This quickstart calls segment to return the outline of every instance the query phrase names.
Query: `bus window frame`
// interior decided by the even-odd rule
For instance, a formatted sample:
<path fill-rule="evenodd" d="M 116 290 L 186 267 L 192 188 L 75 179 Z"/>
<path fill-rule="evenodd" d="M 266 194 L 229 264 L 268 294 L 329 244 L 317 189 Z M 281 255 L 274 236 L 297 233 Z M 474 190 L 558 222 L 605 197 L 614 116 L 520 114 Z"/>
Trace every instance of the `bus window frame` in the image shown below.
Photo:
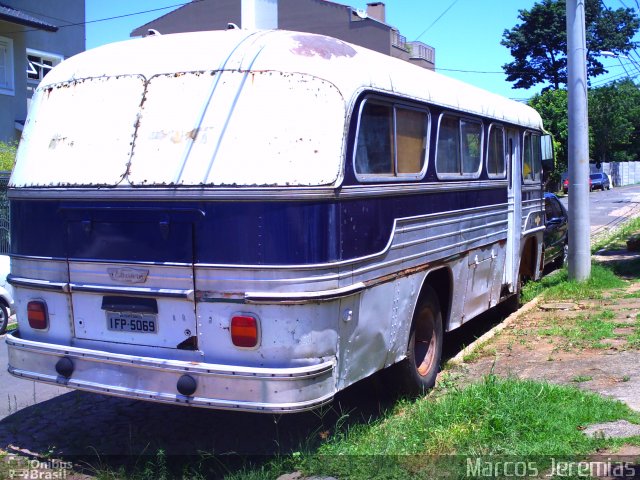
<path fill-rule="evenodd" d="M 485 164 L 487 175 L 489 179 L 506 179 L 507 175 L 507 165 L 508 161 L 507 156 L 507 140 L 506 129 L 504 125 L 499 123 L 491 122 L 488 128 L 485 157 Z M 503 156 L 502 154 L 503 162 L 503 168 L 501 174 L 494 174 L 489 171 L 489 149 L 491 145 L 491 133 L 494 128 L 500 129 L 502 131 L 503 141 Z"/>
<path fill-rule="evenodd" d="M 435 143 L 434 167 L 438 180 L 471 180 L 480 178 L 484 162 L 485 137 L 484 132 L 484 123 L 481 119 L 463 115 L 453 111 L 444 111 L 439 114 Z M 460 154 L 460 161 L 459 168 L 461 171 L 463 165 L 462 150 L 462 130 L 460 122 L 463 121 L 479 124 L 480 128 L 480 159 L 477 172 L 465 173 L 450 173 L 438 172 L 438 150 L 439 138 L 441 130 L 440 128 L 442 120 L 445 116 L 454 117 L 458 120 L 458 126 Z"/>
<path fill-rule="evenodd" d="M 409 180 L 414 181 L 422 180 L 426 176 L 429 160 L 431 133 L 431 111 L 425 106 L 418 106 L 396 99 L 392 99 L 387 97 L 374 95 L 368 95 L 360 103 L 358 110 L 357 125 L 353 142 L 352 165 L 354 175 L 357 181 L 364 183 L 383 182 L 400 182 Z M 356 164 L 357 151 L 362 119 L 363 110 L 368 102 L 388 107 L 392 109 L 393 115 L 393 146 L 394 152 L 393 167 L 394 171 L 391 175 L 387 174 L 371 173 L 359 173 Z M 424 139 L 425 143 L 422 169 L 418 172 L 414 173 L 398 173 L 397 136 L 397 117 L 396 112 L 398 108 L 408 110 L 416 111 L 425 114 L 425 121 L 427 122 Z"/>
<path fill-rule="evenodd" d="M 534 130 L 526 129 L 522 135 L 522 149 L 520 163 L 521 161 L 521 181 L 523 185 L 537 185 L 542 183 L 542 146 L 540 143 L 540 159 L 539 170 L 537 174 L 533 179 L 526 177 L 524 172 L 526 147 L 527 136 L 537 135 L 541 142 L 542 133 Z"/>

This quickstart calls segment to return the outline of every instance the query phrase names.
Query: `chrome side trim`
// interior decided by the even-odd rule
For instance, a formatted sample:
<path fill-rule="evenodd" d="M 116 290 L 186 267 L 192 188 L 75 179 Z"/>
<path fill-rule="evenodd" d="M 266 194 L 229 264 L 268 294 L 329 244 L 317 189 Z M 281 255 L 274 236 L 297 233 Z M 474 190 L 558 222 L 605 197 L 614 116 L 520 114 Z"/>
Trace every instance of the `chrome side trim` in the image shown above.
<path fill-rule="evenodd" d="M 286 413 L 313 409 L 331 401 L 336 390 L 335 371 L 335 358 L 313 366 L 283 368 L 264 368 L 202 363 L 128 355 L 32 341 L 21 339 L 18 333 L 7 334 L 6 342 L 9 352 L 9 372 L 15 376 L 52 384 L 60 384 L 72 388 L 122 397 L 158 402 L 217 409 Z M 186 373 L 197 381 L 197 389 L 192 397 L 179 394 L 176 388 L 178 379 Z M 67 379 L 56 374 L 55 365 L 63 357 L 70 358 L 74 367 L 72 375 Z"/>
<path fill-rule="evenodd" d="M 170 298 L 178 298 L 190 300 L 194 300 L 194 289 L 168 289 L 160 288 L 138 287 L 124 287 L 100 285 L 79 284 L 71 283 L 69 285 L 71 292 L 80 292 L 102 294 L 100 293 L 118 294 L 136 296 L 148 296 Z"/>
<path fill-rule="evenodd" d="M 294 304 L 323 301 L 330 301 L 356 294 L 364 290 L 368 286 L 361 282 L 345 287 L 315 292 L 246 292 L 244 296 L 245 302 L 251 304 L 271 303 L 290 304 Z"/>
<path fill-rule="evenodd" d="M 405 182 L 388 185 L 356 185 L 342 186 L 338 184 L 325 186 L 260 187 L 235 187 L 215 186 L 203 187 L 199 186 L 151 187 L 95 187 L 91 188 L 79 187 L 60 188 L 50 187 L 11 187 L 8 192 L 9 199 L 57 199 L 61 200 L 88 199 L 104 199 L 107 193 L 110 199 L 127 200 L 193 200 L 197 199 L 220 200 L 307 201 L 311 199 L 332 199 L 408 195 L 434 192 L 476 190 L 507 188 L 507 180 L 491 180 L 487 181 L 446 181 L 425 183 L 415 182 Z"/>
<path fill-rule="evenodd" d="M 27 288 L 60 291 L 67 293 L 70 291 L 70 285 L 66 282 L 57 282 L 19 277 L 9 274 L 6 281 L 15 287 L 22 287 Z"/>

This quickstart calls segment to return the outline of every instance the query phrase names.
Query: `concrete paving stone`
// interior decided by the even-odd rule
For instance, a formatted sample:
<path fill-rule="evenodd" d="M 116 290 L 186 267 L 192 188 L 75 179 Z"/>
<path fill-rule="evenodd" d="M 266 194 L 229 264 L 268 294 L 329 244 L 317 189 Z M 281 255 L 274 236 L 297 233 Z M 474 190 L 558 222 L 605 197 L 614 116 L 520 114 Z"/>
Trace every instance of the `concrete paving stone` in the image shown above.
<path fill-rule="evenodd" d="M 620 421 L 608 422 L 599 424 L 591 425 L 585 428 L 584 434 L 590 437 L 615 438 L 627 438 L 635 436 L 640 436 L 640 425 L 633 424 L 625 420 L 618 420 Z"/>

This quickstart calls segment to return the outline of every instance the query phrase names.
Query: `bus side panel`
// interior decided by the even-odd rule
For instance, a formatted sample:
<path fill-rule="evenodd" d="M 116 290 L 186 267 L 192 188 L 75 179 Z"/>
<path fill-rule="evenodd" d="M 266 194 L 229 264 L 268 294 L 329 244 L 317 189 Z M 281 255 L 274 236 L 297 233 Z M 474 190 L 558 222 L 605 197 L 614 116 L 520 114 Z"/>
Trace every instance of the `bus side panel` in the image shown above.
<path fill-rule="evenodd" d="M 343 320 L 340 324 L 339 341 L 338 390 L 345 387 L 403 359 L 406 355 L 409 333 L 416 303 L 426 272 L 420 273 L 398 279 L 364 290 L 360 295 L 343 300 L 341 307 L 343 314 Z"/>

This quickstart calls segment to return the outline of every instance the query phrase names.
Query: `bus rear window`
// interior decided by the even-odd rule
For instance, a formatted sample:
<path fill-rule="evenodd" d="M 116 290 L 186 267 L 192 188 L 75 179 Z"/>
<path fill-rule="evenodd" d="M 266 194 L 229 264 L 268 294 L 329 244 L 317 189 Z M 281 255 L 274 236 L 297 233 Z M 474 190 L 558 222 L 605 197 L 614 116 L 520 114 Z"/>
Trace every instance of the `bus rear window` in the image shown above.
<path fill-rule="evenodd" d="M 361 109 L 355 153 L 355 171 L 358 178 L 364 181 L 373 181 L 383 179 L 397 179 L 420 178 L 424 175 L 429 121 L 428 111 L 408 108 L 376 100 L 366 100 Z"/>

